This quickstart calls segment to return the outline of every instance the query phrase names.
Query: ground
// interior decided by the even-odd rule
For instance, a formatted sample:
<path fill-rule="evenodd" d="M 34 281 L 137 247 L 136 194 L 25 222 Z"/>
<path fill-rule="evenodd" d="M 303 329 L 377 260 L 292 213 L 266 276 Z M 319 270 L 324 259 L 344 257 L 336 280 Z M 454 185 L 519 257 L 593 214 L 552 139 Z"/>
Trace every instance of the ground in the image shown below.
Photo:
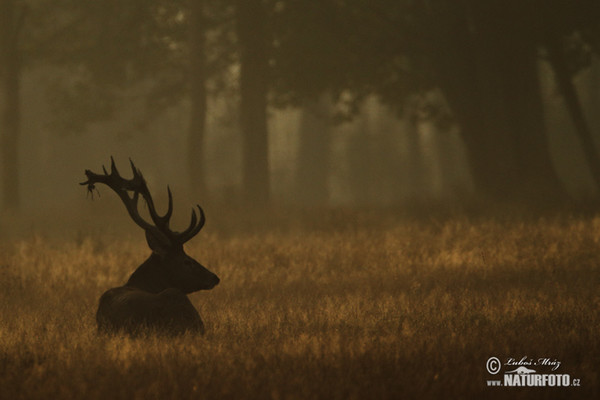
<path fill-rule="evenodd" d="M 97 336 L 94 317 L 98 299 L 105 289 L 121 285 L 149 253 L 142 236 L 89 232 L 56 236 L 33 232 L 23 237 L 3 240 L 0 245 L 0 399 L 126 399 L 251 398 L 270 399 L 527 398 L 599 398 L 600 346 L 600 217 L 559 217 L 527 220 L 459 217 L 421 221 L 353 219 L 354 223 L 248 230 L 219 233 L 206 229 L 186 246 L 187 252 L 221 277 L 221 284 L 213 290 L 190 295 L 206 323 L 206 336 L 124 338 Z M 547 358 L 561 363 L 556 372 L 580 380 L 581 386 L 534 388 L 488 387 L 487 381 L 503 376 L 489 374 L 485 365 L 492 356 L 502 361 Z"/>

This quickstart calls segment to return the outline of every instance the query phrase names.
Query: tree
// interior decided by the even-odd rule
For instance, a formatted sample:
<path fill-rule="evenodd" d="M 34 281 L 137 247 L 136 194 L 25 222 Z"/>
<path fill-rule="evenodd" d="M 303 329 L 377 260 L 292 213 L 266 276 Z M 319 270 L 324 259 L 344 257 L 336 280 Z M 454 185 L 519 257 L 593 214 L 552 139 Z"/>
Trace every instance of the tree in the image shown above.
<path fill-rule="evenodd" d="M 189 62 L 189 78 L 190 104 L 191 102 L 188 148 L 188 157 L 191 184 L 195 194 L 207 195 L 204 164 L 204 149 L 206 122 L 207 104 L 206 73 L 206 45 L 205 41 L 206 15 L 204 0 L 189 0 L 188 32 Z"/>
<path fill-rule="evenodd" d="M 57 77 L 58 82 L 48 88 L 54 99 L 55 127 L 60 130 L 81 131 L 91 122 L 104 120 L 112 116 L 130 90 L 136 89 L 136 97 L 146 99 L 147 113 L 140 115 L 140 126 L 145 126 L 144 121 L 151 121 L 165 105 L 171 105 L 184 95 L 187 78 L 183 58 L 182 43 L 187 44 L 182 14 L 186 8 L 181 0 L 169 2 L 161 0 L 146 1 L 140 0 L 93 2 L 83 2 L 76 0 L 47 0 L 32 3 L 28 17 L 27 36 L 27 62 L 31 67 L 50 66 L 63 70 L 75 84 L 67 85 Z"/>
<path fill-rule="evenodd" d="M 90 122 L 104 120 L 114 115 L 128 93 L 135 93 L 136 98 L 145 103 L 145 112 L 139 114 L 137 125 L 141 129 L 147 128 L 163 110 L 189 96 L 190 112 L 188 134 L 187 163 L 194 194 L 207 195 L 204 165 L 204 148 L 208 91 L 206 81 L 213 77 L 223 61 L 206 60 L 215 43 L 207 43 L 206 32 L 214 28 L 214 19 L 218 19 L 223 7 L 204 0 L 150 1 L 140 0 L 110 1 L 100 4 L 70 0 L 53 0 L 40 4 L 35 10 L 37 34 L 33 33 L 35 62 L 55 65 L 70 70 L 79 75 L 76 86 L 57 85 L 52 92 L 56 95 L 56 128 L 64 130 L 82 131 Z"/>
<path fill-rule="evenodd" d="M 555 172 L 548 150 L 543 122 L 543 113 L 538 76 L 538 61 L 537 57 L 539 34 L 535 18 L 539 17 L 529 2 L 468 2 L 465 8 L 454 6 L 443 7 L 430 14 L 429 18 L 440 17 L 436 12 L 453 11 L 452 17 L 446 19 L 434 33 L 431 50 L 436 68 L 437 82 L 445 95 L 459 124 L 475 186 L 480 193 L 493 199 L 531 203 L 563 196 L 563 190 Z M 508 20 L 512 29 L 505 29 Z"/>
<path fill-rule="evenodd" d="M 323 59 L 310 61 L 315 52 L 278 51 L 281 58 L 274 66 L 287 72 L 276 74 L 293 93 L 303 95 L 303 86 L 321 90 L 328 88 L 352 102 L 360 101 L 366 93 L 373 93 L 401 110 L 412 95 L 438 88 L 444 95 L 455 120 L 459 125 L 476 191 L 485 198 L 502 201 L 538 204 L 540 200 L 565 198 L 565 193 L 555 171 L 547 146 L 538 78 L 539 50 L 547 44 L 548 32 L 554 32 L 562 38 L 575 32 L 586 32 L 585 39 L 591 43 L 600 25 L 599 3 L 590 0 L 549 2 L 534 0 L 467 0 L 459 2 L 447 0 L 416 1 L 364 0 L 327 1 L 309 6 L 294 0 L 283 1 L 281 13 L 292 19 L 296 8 L 317 7 L 332 18 L 319 19 L 318 12 L 298 13 L 302 19 L 295 26 L 317 26 L 319 54 Z M 281 27 L 281 49 L 288 43 L 309 43 L 316 39 L 312 36 L 303 37 Z"/>
<path fill-rule="evenodd" d="M 0 0 L 0 128 L 2 152 L 2 208 L 7 209 L 17 209 L 19 204 L 18 155 L 19 151 L 18 143 L 20 128 L 20 84 L 21 66 L 19 40 L 25 9 L 19 6 L 16 0 Z"/>
<path fill-rule="evenodd" d="M 546 46 L 548 53 L 548 58 L 553 68 L 558 87 L 565 101 L 566 106 L 573 122 L 579 140 L 592 176 L 598 189 L 600 189 L 600 158 L 598 154 L 597 147 L 594 142 L 592 131 L 584 114 L 583 108 L 572 79 L 569 63 L 561 44 L 561 39 L 551 32 L 550 32 L 547 39 Z"/>
<path fill-rule="evenodd" d="M 304 101 L 299 129 L 300 140 L 295 183 L 296 187 L 296 199 L 302 204 L 314 206 L 325 205 L 329 197 L 329 172 L 332 122 L 331 96 L 325 92 L 317 98 Z"/>
<path fill-rule="evenodd" d="M 268 203 L 270 194 L 268 151 L 267 110 L 268 80 L 268 38 L 266 28 L 267 16 L 265 7 L 262 0 L 236 0 L 236 27 L 239 50 L 240 72 L 240 120 L 243 139 L 243 189 L 244 199 L 253 205 L 264 205 Z"/>

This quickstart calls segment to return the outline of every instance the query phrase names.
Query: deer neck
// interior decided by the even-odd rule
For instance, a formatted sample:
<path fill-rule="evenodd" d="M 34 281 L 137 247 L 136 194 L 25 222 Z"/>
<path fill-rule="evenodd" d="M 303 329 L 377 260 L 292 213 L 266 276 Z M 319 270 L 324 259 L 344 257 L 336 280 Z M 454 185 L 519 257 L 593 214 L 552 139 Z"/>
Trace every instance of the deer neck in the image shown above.
<path fill-rule="evenodd" d="M 132 287 L 145 291 L 153 293 L 158 293 L 169 287 L 166 279 L 160 256 L 153 253 L 147 260 L 136 269 L 130 277 L 125 286 Z"/>

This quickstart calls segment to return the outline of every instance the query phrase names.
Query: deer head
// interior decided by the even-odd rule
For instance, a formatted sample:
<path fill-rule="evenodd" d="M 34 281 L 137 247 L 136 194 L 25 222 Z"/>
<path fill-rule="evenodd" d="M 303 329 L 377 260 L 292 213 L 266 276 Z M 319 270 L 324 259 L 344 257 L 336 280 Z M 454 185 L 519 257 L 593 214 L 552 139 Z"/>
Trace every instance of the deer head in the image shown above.
<path fill-rule="evenodd" d="M 93 193 L 96 184 L 101 183 L 107 185 L 119 196 L 132 220 L 145 231 L 146 240 L 152 252 L 151 256 L 132 274 L 125 286 L 134 288 L 153 293 L 158 293 L 169 288 L 176 288 L 187 294 L 200 290 L 211 289 L 220 282 L 218 277 L 184 252 L 183 245 L 199 233 L 205 222 L 205 216 L 201 207 L 197 205 L 198 216 L 193 208 L 189 226 L 182 232 L 172 231 L 169 226 L 173 210 L 173 200 L 171 191 L 167 186 L 168 200 L 168 207 L 166 213 L 162 216 L 157 213 L 152 197 L 140 170 L 135 167 L 134 163 L 130 160 L 133 177 L 129 179 L 122 178 L 117 169 L 113 158 L 111 156 L 111 169 L 110 174 L 103 165 L 103 174 L 97 174 L 88 170 L 84 171 L 88 180 L 80 185 L 87 185 L 89 191 Z M 152 222 L 147 222 L 138 212 L 138 201 L 141 196 L 145 200 L 150 218 Z"/>

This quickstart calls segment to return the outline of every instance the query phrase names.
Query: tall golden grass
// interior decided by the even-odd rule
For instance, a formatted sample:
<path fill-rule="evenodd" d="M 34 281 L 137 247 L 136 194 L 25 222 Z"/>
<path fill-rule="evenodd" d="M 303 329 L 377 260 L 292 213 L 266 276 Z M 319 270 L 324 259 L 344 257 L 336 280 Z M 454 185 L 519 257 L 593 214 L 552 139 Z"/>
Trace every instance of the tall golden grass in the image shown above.
<path fill-rule="evenodd" d="M 523 222 L 457 218 L 443 222 L 378 224 L 332 229 L 291 229 L 229 235 L 202 233 L 188 247 L 188 253 L 219 275 L 222 283 L 213 290 L 190 295 L 208 327 L 206 336 L 125 338 L 97 336 L 94 317 L 98 298 L 105 289 L 121 285 L 149 253 L 142 238 L 92 234 L 63 239 L 33 234 L 24 239 L 5 241 L 0 245 L 0 398 L 5 399 L 222 399 L 316 399 L 484 398 L 599 398 L 600 344 L 600 218 L 561 218 Z M 557 388 L 529 388 L 487 387 L 486 361 L 490 357 L 548 357 L 562 361 L 559 372 L 581 380 L 581 387 Z"/>

